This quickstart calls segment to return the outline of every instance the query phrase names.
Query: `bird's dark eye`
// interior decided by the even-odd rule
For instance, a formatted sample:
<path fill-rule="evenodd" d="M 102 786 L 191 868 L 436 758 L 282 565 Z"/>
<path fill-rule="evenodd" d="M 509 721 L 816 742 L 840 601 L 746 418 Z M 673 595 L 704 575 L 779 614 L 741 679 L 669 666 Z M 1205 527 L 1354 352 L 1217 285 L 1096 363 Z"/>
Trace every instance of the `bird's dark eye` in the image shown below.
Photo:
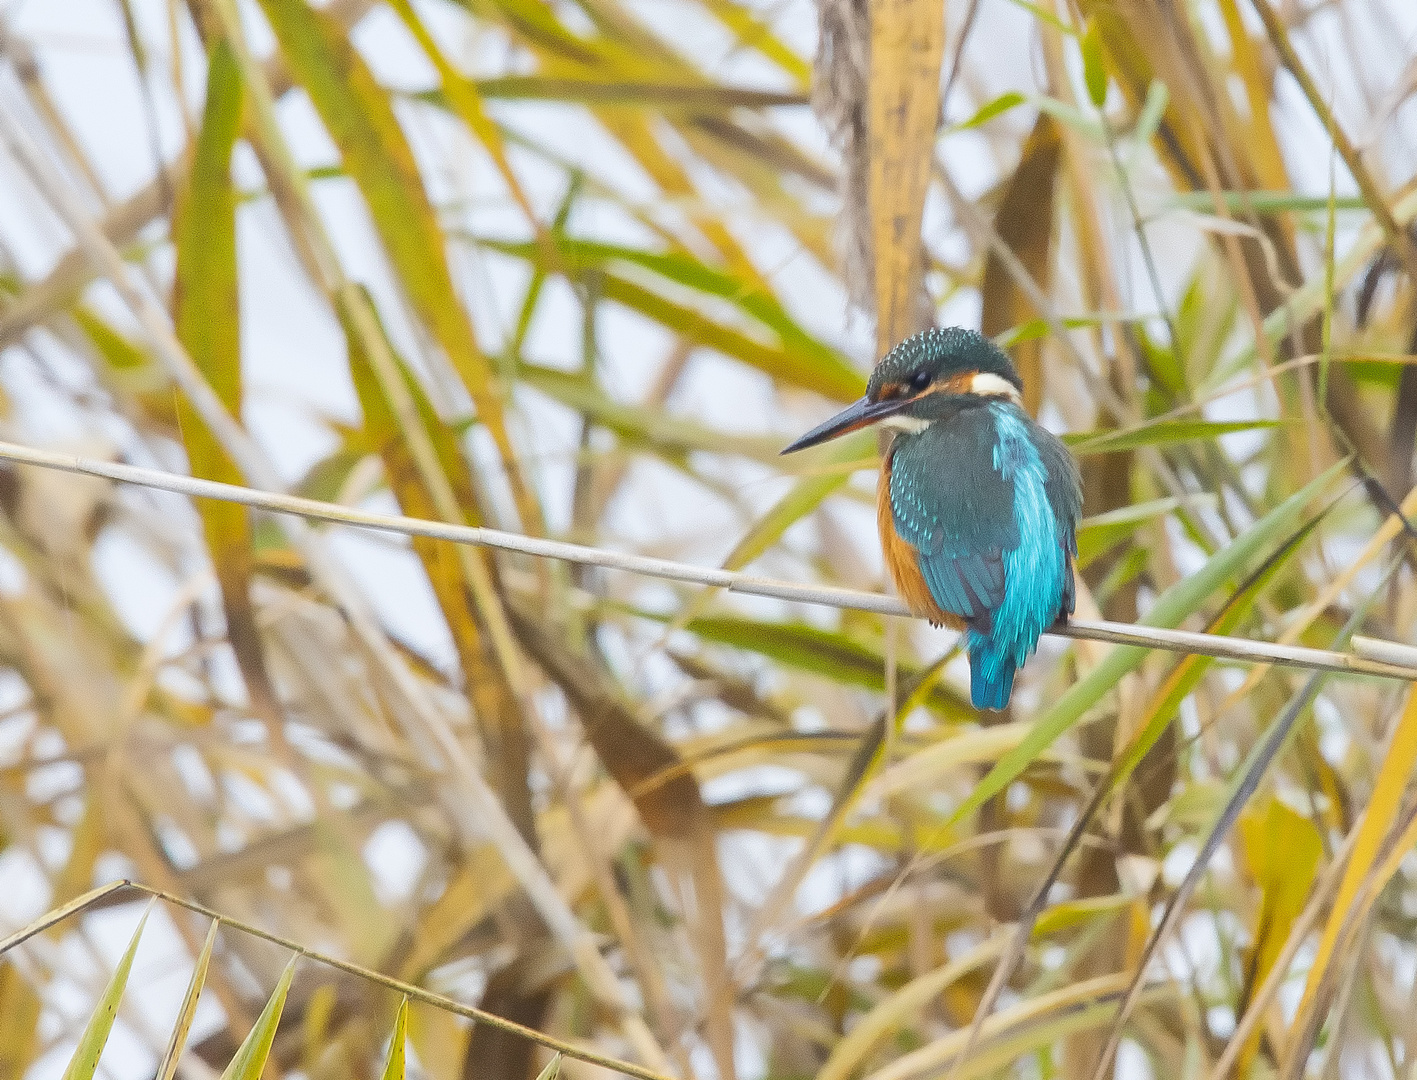
<path fill-rule="evenodd" d="M 927 371 L 919 371 L 912 376 L 909 382 L 909 386 L 911 390 L 917 393 L 923 391 L 929 386 L 932 381 L 932 375 Z"/>

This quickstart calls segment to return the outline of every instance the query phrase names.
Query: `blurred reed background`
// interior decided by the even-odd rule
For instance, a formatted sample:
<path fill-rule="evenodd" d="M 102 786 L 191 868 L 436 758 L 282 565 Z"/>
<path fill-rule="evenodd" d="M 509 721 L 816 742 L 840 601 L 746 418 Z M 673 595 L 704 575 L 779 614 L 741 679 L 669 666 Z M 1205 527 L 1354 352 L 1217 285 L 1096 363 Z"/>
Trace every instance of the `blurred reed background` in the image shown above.
<path fill-rule="evenodd" d="M 1038 417 L 1071 439 L 1086 478 L 1080 615 L 1344 649 L 1351 633 L 1411 643 L 1417 614 L 1414 462 L 1417 330 L 1417 7 L 1399 0 L 331 0 L 12 0 L 0 13 L 0 439 L 370 508 L 855 589 L 881 589 L 870 435 L 787 460 L 780 446 L 859 392 L 879 351 L 923 324 L 977 326 L 1010 346 Z M 1408 1077 L 1417 1045 L 1413 769 L 1417 721 L 1405 684 L 1052 639 L 1025 671 L 1009 714 L 975 715 L 952 634 L 879 616 L 717 594 L 619 573 L 285 519 L 27 466 L 0 470 L 0 939 L 104 883 L 128 877 L 234 920 L 221 926 L 177 904 L 109 890 L 0 958 L 0 1077 L 361 1077 L 530 1080 L 552 1059 L 549 1047 L 375 982 L 368 971 L 507 1017 L 574 1050 L 685 1078 L 1049 1078 Z M 346 963 L 341 969 L 256 937 L 256 928 Z M 567 1055 L 568 1076 L 613 1075 Z"/>

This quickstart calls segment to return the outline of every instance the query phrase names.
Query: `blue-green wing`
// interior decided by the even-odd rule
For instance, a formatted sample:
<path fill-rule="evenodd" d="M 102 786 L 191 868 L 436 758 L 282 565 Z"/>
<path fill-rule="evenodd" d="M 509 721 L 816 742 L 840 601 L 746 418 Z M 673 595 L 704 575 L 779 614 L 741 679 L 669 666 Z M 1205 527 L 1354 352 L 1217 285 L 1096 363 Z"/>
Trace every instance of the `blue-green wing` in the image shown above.
<path fill-rule="evenodd" d="M 1032 433 L 1032 439 L 1047 475 L 1045 490 L 1062 534 L 1063 542 L 1069 555 L 1075 560 L 1078 551 L 1076 533 L 1082 510 L 1081 477 L 1075 460 L 1063 442 L 1045 429 L 1035 428 Z M 1062 608 L 1067 615 L 1073 614 L 1075 604 L 1075 584 L 1070 562 L 1065 578 Z"/>
<path fill-rule="evenodd" d="M 996 438 L 993 419 L 988 408 L 965 409 L 947 422 L 934 423 L 922 433 L 898 436 L 893 450 L 890 489 L 892 511 L 898 533 L 918 551 L 920 570 L 934 599 L 943 609 L 985 629 L 992 611 L 1003 602 L 1005 591 L 1004 553 L 1019 546 L 1019 534 L 1013 511 L 1013 488 L 995 466 L 994 453 Z"/>

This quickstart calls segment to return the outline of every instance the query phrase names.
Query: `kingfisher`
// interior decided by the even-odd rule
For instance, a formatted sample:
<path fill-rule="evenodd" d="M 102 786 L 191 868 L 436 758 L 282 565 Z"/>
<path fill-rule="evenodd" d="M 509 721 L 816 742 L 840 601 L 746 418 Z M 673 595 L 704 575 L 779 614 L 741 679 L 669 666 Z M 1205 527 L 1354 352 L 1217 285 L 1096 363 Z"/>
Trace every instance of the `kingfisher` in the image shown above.
<path fill-rule="evenodd" d="M 876 423 L 893 433 L 882 459 L 877 497 L 878 523 L 887 567 L 905 604 L 920 618 L 964 632 L 970 662 L 972 703 L 976 709 L 1003 710 L 1010 700 L 1015 673 L 1035 650 L 1041 633 L 1072 615 L 1075 602 L 1076 527 L 1083 506 L 1079 471 L 1063 442 L 1036 423 L 1022 407 L 1022 382 L 1009 356 L 984 335 L 962 328 L 939 328 L 916 333 L 890 350 L 873 371 L 864 397 L 783 449 L 790 454 Z"/>

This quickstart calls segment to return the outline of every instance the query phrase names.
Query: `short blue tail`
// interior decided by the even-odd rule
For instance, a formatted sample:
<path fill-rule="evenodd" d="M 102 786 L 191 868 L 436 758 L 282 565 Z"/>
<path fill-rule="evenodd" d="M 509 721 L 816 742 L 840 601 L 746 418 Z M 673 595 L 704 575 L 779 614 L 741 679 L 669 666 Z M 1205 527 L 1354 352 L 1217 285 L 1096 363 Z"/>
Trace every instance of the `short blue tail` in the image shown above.
<path fill-rule="evenodd" d="M 971 635 L 969 650 L 971 674 L 971 698 L 974 708 L 1000 711 L 1007 707 L 1011 696 L 1016 666 L 1011 657 L 998 655 L 987 643 L 987 639 L 976 639 L 976 635 Z M 992 675 L 986 671 L 986 666 L 994 669 Z"/>

